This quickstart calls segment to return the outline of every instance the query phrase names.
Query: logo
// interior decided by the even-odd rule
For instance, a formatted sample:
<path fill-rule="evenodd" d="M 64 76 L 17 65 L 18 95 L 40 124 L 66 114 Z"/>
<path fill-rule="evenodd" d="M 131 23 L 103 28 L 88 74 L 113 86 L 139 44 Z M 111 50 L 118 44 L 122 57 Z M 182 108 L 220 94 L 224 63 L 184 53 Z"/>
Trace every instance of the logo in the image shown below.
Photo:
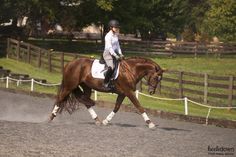
<path fill-rule="evenodd" d="M 221 155 L 225 156 L 230 155 L 234 155 L 235 151 L 234 147 L 217 146 L 211 147 L 213 146 L 208 146 L 208 155 Z"/>

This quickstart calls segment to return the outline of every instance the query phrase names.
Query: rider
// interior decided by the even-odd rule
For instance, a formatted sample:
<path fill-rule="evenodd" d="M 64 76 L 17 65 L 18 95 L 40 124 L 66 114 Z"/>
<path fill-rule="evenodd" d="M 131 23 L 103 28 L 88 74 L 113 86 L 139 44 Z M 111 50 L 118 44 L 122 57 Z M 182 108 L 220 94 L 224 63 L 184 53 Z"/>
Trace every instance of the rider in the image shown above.
<path fill-rule="evenodd" d="M 114 68 L 114 63 L 113 59 L 120 60 L 124 58 L 124 57 L 120 48 L 119 42 L 117 34 L 119 33 L 119 22 L 116 20 L 111 20 L 108 24 L 109 29 L 110 29 L 108 33 L 106 34 L 105 39 L 105 48 L 103 53 L 103 57 L 108 67 L 104 81 L 104 87 L 107 88 L 108 88 L 109 82 L 113 72 Z"/>

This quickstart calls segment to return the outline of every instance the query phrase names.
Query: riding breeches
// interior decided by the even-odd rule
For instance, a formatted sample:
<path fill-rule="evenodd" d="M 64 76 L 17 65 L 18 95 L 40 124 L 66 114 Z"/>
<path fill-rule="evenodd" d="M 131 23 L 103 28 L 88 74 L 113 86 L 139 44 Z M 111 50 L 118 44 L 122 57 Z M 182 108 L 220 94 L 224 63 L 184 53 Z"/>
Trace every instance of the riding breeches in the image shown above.
<path fill-rule="evenodd" d="M 107 65 L 107 66 L 112 68 L 113 71 L 114 69 L 114 65 L 113 58 L 109 52 L 104 52 L 103 55 L 103 57 Z"/>

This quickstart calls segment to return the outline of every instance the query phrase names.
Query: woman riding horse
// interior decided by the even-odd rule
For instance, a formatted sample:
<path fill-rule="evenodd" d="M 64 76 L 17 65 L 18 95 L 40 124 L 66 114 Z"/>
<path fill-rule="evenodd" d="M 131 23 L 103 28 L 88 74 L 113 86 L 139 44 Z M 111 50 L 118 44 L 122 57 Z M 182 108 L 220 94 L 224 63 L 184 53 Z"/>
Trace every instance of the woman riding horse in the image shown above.
<path fill-rule="evenodd" d="M 108 68 L 104 81 L 104 87 L 107 88 L 108 88 L 110 79 L 113 73 L 114 69 L 114 63 L 113 59 L 119 60 L 124 58 L 124 57 L 120 48 L 119 42 L 118 39 L 117 33 L 119 33 L 119 22 L 116 20 L 111 20 L 108 25 L 108 26 L 110 30 L 106 35 L 105 38 L 105 48 L 103 53 L 103 57 L 105 61 Z"/>
<path fill-rule="evenodd" d="M 62 83 L 52 112 L 50 117 L 50 121 L 52 121 L 59 111 L 60 113 L 64 108 L 71 114 L 76 108 L 78 102 L 85 104 L 89 112 L 94 120 L 96 124 L 102 124 L 92 106 L 96 103 L 90 98 L 92 93 L 92 89 L 103 92 L 108 92 L 104 90 L 103 83 L 103 79 L 93 78 L 91 72 L 91 67 L 95 59 L 87 58 L 81 58 L 72 61 L 67 64 L 64 69 Z M 115 106 L 113 110 L 102 122 L 105 125 L 107 125 L 118 111 L 125 97 L 128 97 L 143 117 L 149 128 L 154 128 L 155 124 L 150 120 L 146 113 L 144 109 L 140 104 L 138 100 L 135 95 L 136 85 L 144 76 L 147 81 L 149 86 L 149 93 L 154 95 L 158 82 L 161 81 L 164 70 L 156 63 L 150 59 L 133 57 L 120 61 L 120 71 L 119 75 L 117 79 L 114 83 L 115 87 L 115 91 L 111 92 L 118 94 Z"/>

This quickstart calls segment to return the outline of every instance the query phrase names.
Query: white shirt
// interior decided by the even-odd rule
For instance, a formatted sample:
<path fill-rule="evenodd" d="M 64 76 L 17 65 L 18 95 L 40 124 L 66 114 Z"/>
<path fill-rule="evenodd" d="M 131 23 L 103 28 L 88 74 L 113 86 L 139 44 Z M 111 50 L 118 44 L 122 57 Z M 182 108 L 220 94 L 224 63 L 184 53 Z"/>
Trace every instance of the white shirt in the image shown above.
<path fill-rule="evenodd" d="M 118 37 L 111 29 L 106 35 L 105 38 L 105 50 L 103 51 L 108 52 L 113 56 L 117 56 L 117 53 L 116 55 L 115 51 L 119 53 L 120 54 L 122 54 L 122 52 L 120 48 Z"/>

